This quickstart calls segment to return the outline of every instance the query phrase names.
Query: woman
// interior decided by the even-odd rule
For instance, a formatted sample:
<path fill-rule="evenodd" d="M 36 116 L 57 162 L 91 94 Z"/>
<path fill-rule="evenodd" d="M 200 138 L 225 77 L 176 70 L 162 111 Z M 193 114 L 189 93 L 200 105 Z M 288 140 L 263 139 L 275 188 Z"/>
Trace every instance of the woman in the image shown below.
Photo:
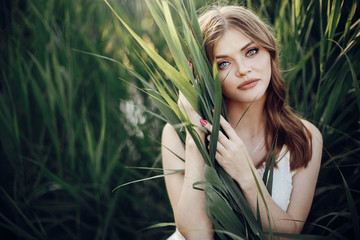
<path fill-rule="evenodd" d="M 219 8 L 215 7 L 199 17 L 199 22 L 205 41 L 207 56 L 210 62 L 216 62 L 222 84 L 222 90 L 228 116 L 229 123 L 222 116 L 220 123 L 226 134 L 219 134 L 215 159 L 239 185 L 253 213 L 257 212 L 257 201 L 260 197 L 251 169 L 258 173 L 256 177 L 263 193 L 271 216 L 271 226 L 273 231 L 285 233 L 300 233 L 310 210 L 321 161 L 322 147 L 322 136 L 318 129 L 309 122 L 296 116 L 286 103 L 284 82 L 280 73 L 275 39 L 264 23 L 255 15 L 245 8 L 236 6 L 227 6 Z M 212 239 L 214 235 L 212 224 L 205 212 L 205 192 L 193 189 L 193 183 L 204 179 L 203 174 L 205 163 L 191 136 L 187 133 L 185 149 L 173 127 L 168 124 L 163 128 L 162 143 L 162 159 L 165 172 L 169 169 L 185 169 L 184 174 L 170 175 L 165 177 L 166 186 L 178 230 L 168 239 Z M 278 152 L 274 174 L 272 198 L 261 180 L 265 163 L 276 134 Z M 211 124 L 199 117 L 181 94 L 179 100 L 186 110 L 195 126 L 201 124 L 211 132 Z M 262 200 L 258 202 L 264 232 L 269 230 L 266 208 Z M 198 127 L 196 131 L 204 142 L 207 135 Z M 252 104 L 236 128 L 237 123 L 250 104 Z M 185 158 L 185 163 L 177 157 Z"/>

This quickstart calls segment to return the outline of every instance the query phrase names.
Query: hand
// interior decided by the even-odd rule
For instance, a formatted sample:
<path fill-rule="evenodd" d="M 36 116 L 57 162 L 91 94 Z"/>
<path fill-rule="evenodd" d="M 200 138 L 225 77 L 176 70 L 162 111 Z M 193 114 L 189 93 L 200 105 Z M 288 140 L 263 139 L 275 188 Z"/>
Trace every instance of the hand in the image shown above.
<path fill-rule="evenodd" d="M 199 127 L 201 118 L 200 116 L 191 105 L 182 93 L 183 92 L 179 91 L 179 96 L 177 104 L 180 109 L 184 115 L 189 117 L 192 124 Z M 193 73 L 193 66 L 192 64 L 188 59 L 188 63 L 191 70 Z"/>
<path fill-rule="evenodd" d="M 220 126 L 225 130 L 226 135 L 220 131 L 217 143 L 217 147 L 215 157 L 217 161 L 229 175 L 240 183 L 241 182 L 240 178 L 242 177 L 249 176 L 249 173 L 251 173 L 251 168 L 255 169 L 250 156 L 241 138 L 237 135 L 235 131 L 227 121 L 220 115 Z M 208 122 L 202 119 L 202 124 L 211 134 L 212 130 L 212 125 Z M 210 135 L 208 137 L 210 140 Z"/>
<path fill-rule="evenodd" d="M 200 124 L 201 116 L 197 113 L 193 107 L 188 101 L 183 94 L 179 90 L 179 96 L 177 104 L 180 109 L 185 116 L 188 116 L 192 124 L 196 126 L 200 126 Z"/>

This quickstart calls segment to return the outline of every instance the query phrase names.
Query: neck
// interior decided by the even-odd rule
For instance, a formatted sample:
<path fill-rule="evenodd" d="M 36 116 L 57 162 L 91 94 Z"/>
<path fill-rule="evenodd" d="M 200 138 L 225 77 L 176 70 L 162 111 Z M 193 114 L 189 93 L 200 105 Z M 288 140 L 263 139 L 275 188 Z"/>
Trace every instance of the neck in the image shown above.
<path fill-rule="evenodd" d="M 266 114 L 264 108 L 265 104 L 265 99 L 260 99 L 252 103 L 243 103 L 232 101 L 231 102 L 227 101 L 226 106 L 230 124 L 235 128 L 235 130 L 239 136 L 247 139 L 251 138 L 255 138 L 259 136 L 259 135 L 265 135 Z"/>

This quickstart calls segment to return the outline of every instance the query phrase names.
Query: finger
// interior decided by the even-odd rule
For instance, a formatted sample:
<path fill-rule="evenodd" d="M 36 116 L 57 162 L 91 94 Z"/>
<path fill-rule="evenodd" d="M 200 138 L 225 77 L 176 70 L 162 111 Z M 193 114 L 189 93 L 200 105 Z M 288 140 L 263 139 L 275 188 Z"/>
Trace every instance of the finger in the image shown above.
<path fill-rule="evenodd" d="M 217 151 L 215 154 L 215 158 L 218 162 L 221 166 L 221 164 L 220 163 L 223 159 L 222 155 L 220 155 L 222 154 Z"/>
<path fill-rule="evenodd" d="M 212 124 L 205 120 L 206 119 L 201 119 L 200 122 L 204 128 L 206 128 L 211 134 L 212 130 Z"/>
<path fill-rule="evenodd" d="M 225 153 L 226 149 L 226 148 L 220 140 L 221 139 L 218 139 L 216 147 L 216 150 L 220 152 L 221 153 Z M 211 138 L 209 134 L 207 137 L 208 142 L 209 140 L 209 143 Z M 208 144 L 208 149 L 210 149 L 210 144 Z"/>
<path fill-rule="evenodd" d="M 223 144 L 219 141 L 218 140 L 216 148 L 217 152 L 218 152 L 222 155 L 224 155 L 224 154 L 226 150 L 226 149 Z"/>
<path fill-rule="evenodd" d="M 220 152 L 224 152 L 226 149 L 221 141 L 218 139 L 217 144 L 217 150 L 222 151 Z M 211 135 L 208 135 L 207 138 L 208 142 L 210 142 L 211 138 Z M 210 145 L 209 143 L 208 147 L 209 150 Z"/>
<path fill-rule="evenodd" d="M 221 114 L 220 117 L 220 124 L 226 134 L 227 135 L 229 139 L 234 139 L 232 138 L 238 137 L 238 136 L 235 131 L 231 126 L 230 123 L 226 121 L 224 117 Z"/>
<path fill-rule="evenodd" d="M 226 135 L 223 132 L 219 131 L 218 136 L 218 140 L 223 146 L 227 146 L 225 145 L 229 144 L 229 140 L 230 138 Z M 212 124 L 203 119 L 199 121 L 201 122 L 201 123 L 210 133 L 209 137 L 208 135 L 208 139 L 210 142 L 212 130 L 213 126 Z M 230 127 L 231 129 L 231 126 L 227 123 L 225 119 L 223 117 L 223 119 Z M 236 132 L 234 136 L 238 136 L 236 134 Z"/>
<path fill-rule="evenodd" d="M 205 120 L 203 119 L 201 119 L 200 122 L 202 125 L 203 126 L 210 132 L 210 134 L 212 133 L 212 129 L 213 125 Z M 218 136 L 218 141 L 222 143 L 224 145 L 226 145 L 226 142 L 229 140 L 220 130 Z M 208 139 L 210 142 L 211 136 L 210 138 L 211 134 L 210 136 L 209 134 Z"/>
<path fill-rule="evenodd" d="M 193 72 L 193 66 L 191 62 L 192 61 L 187 60 L 188 62 L 188 64 L 192 72 Z"/>
<path fill-rule="evenodd" d="M 177 104 L 178 102 L 178 106 L 182 105 L 181 102 L 182 102 L 184 97 L 181 91 L 179 89 L 178 99 Z"/>

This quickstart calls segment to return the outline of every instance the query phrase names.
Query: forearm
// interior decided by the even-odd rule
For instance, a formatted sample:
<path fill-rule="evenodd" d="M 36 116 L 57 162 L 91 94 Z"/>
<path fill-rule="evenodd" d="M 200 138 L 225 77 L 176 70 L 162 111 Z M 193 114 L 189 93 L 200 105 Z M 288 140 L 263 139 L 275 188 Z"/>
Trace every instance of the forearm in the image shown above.
<path fill-rule="evenodd" d="M 245 177 L 240 178 L 236 180 L 242 189 L 245 197 L 251 209 L 256 217 L 257 211 L 257 204 L 258 202 L 261 219 L 263 230 L 266 232 L 268 232 L 270 228 L 270 223 L 272 232 L 291 233 L 299 233 L 301 229 L 299 230 L 297 225 L 292 216 L 278 206 L 274 201 L 270 195 L 263 181 L 257 172 L 256 168 L 252 166 L 252 169 L 254 172 L 262 193 L 262 197 L 261 195 L 254 177 L 252 173 L 251 173 Z"/>
<path fill-rule="evenodd" d="M 180 232 L 188 239 L 212 239 L 213 235 L 212 230 L 212 224 L 205 212 L 205 196 L 204 192 L 193 188 L 193 183 L 204 180 L 203 172 L 204 168 L 204 162 L 201 154 L 192 139 L 188 136 L 186 141 L 185 164 L 185 174 L 184 181 L 176 210 L 175 217 L 176 224 Z"/>

